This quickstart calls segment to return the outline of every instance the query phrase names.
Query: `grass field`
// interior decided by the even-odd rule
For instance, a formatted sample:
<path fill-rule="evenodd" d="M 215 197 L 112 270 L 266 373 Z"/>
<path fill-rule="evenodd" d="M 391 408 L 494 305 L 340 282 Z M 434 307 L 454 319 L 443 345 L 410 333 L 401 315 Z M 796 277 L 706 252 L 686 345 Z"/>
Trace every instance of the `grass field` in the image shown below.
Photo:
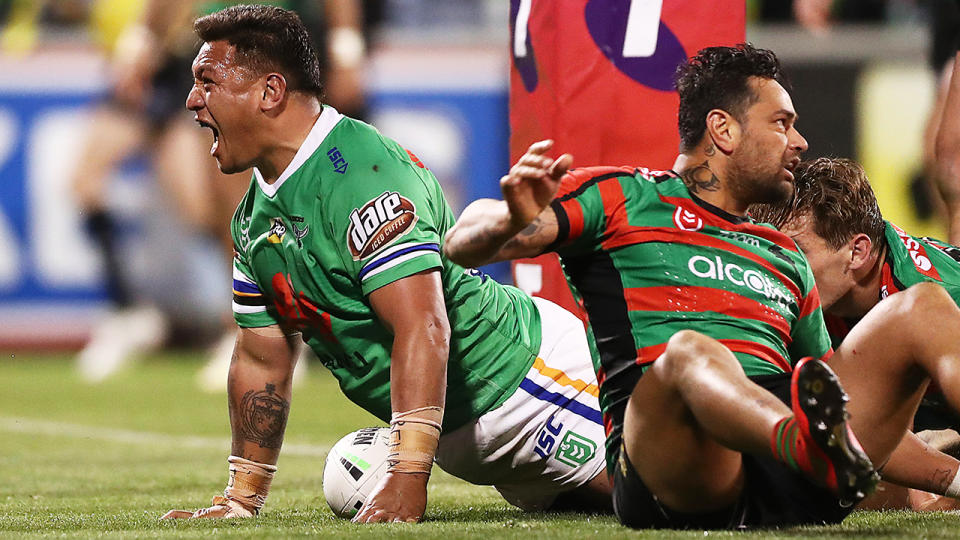
<path fill-rule="evenodd" d="M 150 358 L 98 387 L 81 385 L 66 356 L 6 355 L 0 358 L 0 504 L 0 537 L 194 538 L 219 537 L 283 538 L 287 537 L 460 539 L 536 538 L 540 539 L 749 537 L 754 538 L 960 538 L 960 515 L 856 512 L 842 526 L 742 533 L 712 532 L 647 532 L 622 529 L 611 516 L 524 514 L 504 503 L 492 488 L 472 486 L 435 469 L 429 488 L 429 506 L 424 524 L 360 526 L 334 518 L 323 500 L 321 486 L 323 459 L 328 448 L 344 433 L 379 422 L 341 397 L 332 377 L 318 365 L 311 366 L 307 383 L 295 391 L 279 472 L 263 513 L 258 519 L 162 522 L 157 518 L 169 509 L 203 507 L 224 488 L 229 441 L 225 396 L 195 392 L 194 377 L 202 359 L 198 353 L 168 353 Z"/>

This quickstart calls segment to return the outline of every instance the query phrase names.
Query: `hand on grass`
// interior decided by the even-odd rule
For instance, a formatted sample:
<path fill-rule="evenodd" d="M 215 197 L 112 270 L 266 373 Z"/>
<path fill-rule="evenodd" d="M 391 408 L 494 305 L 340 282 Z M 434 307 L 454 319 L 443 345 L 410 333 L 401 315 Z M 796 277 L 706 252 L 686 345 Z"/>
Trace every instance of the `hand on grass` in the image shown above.
<path fill-rule="evenodd" d="M 403 522 L 415 523 L 421 520 L 426 508 L 427 498 L 426 488 L 429 475 L 425 473 L 388 473 L 373 490 L 364 505 L 352 521 L 358 523 Z"/>

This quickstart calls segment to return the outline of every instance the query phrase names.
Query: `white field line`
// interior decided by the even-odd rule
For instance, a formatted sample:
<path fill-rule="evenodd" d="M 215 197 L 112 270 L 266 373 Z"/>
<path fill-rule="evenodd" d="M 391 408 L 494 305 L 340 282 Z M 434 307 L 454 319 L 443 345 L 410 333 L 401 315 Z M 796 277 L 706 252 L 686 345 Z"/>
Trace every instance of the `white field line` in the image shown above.
<path fill-rule="evenodd" d="M 182 436 L 153 432 L 118 429 L 26 418 L 0 416 L 0 432 L 8 432 L 71 438 L 92 439 L 121 443 L 140 445 L 165 445 L 180 448 L 211 449 L 229 452 L 231 444 L 229 438 L 194 436 Z M 329 446 L 287 443 L 283 445 L 282 456 L 324 457 L 329 450 Z"/>

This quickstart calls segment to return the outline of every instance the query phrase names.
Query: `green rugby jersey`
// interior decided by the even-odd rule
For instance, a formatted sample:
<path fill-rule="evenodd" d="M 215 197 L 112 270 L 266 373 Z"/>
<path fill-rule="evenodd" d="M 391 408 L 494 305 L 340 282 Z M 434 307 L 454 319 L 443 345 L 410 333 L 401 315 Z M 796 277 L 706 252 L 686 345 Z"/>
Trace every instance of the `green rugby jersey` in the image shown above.
<path fill-rule="evenodd" d="M 595 167 L 569 171 L 552 206 L 558 219 L 558 237 L 551 249 L 559 253 L 565 272 L 583 300 L 591 325 L 590 333 L 607 436 L 607 458 L 610 471 L 618 453 L 625 405 L 643 370 L 662 353 L 669 338 L 680 329 L 693 329 L 721 341 L 734 353 L 748 376 L 791 372 L 794 362 L 805 356 L 823 357 L 831 351 L 812 272 L 794 242 L 777 230 L 725 212 L 692 196 L 677 174 L 629 168 Z"/>
<path fill-rule="evenodd" d="M 233 310 L 241 328 L 281 324 L 301 330 L 308 345 L 334 374 L 347 398 L 386 422 L 391 416 L 389 369 L 393 337 L 372 311 L 367 295 L 378 288 L 427 269 L 440 269 L 451 332 L 444 428 L 451 431 L 502 403 L 517 387 L 536 358 L 540 343 L 540 317 L 532 300 L 518 289 L 501 285 L 476 270 L 467 270 L 441 257 L 439 243 L 455 220 L 436 179 L 418 158 L 365 123 L 344 116 L 326 106 L 289 166 L 272 185 L 264 182 L 258 170 L 232 221 L 232 233 L 236 247 Z"/>

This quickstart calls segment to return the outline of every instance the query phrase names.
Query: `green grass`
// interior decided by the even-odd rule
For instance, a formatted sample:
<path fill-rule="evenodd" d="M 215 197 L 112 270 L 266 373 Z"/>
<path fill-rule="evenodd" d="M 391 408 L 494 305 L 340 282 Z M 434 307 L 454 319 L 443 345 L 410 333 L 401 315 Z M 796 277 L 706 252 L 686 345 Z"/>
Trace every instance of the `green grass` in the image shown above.
<path fill-rule="evenodd" d="M 345 538 L 491 539 L 510 538 L 687 538 L 722 537 L 779 538 L 960 538 L 960 516 L 940 513 L 922 515 L 903 512 L 857 512 L 841 526 L 744 533 L 632 531 L 619 526 L 614 518 L 571 514 L 524 514 L 505 503 L 492 488 L 469 485 L 436 469 L 429 485 L 429 506 L 424 524 L 361 526 L 334 518 L 323 500 L 321 489 L 323 452 L 345 433 L 380 422 L 342 398 L 333 379 L 318 365 L 312 366 L 307 382 L 295 391 L 285 444 L 291 452 L 283 453 L 268 504 L 258 519 L 162 522 L 157 518 L 171 508 L 199 508 L 224 489 L 229 441 L 225 395 L 208 395 L 195 390 L 194 377 L 202 359 L 197 353 L 169 353 L 149 358 L 98 387 L 80 384 L 66 356 L 4 355 L 0 362 L 0 538 L 76 537 L 115 538 L 277 538 L 311 536 Z"/>

